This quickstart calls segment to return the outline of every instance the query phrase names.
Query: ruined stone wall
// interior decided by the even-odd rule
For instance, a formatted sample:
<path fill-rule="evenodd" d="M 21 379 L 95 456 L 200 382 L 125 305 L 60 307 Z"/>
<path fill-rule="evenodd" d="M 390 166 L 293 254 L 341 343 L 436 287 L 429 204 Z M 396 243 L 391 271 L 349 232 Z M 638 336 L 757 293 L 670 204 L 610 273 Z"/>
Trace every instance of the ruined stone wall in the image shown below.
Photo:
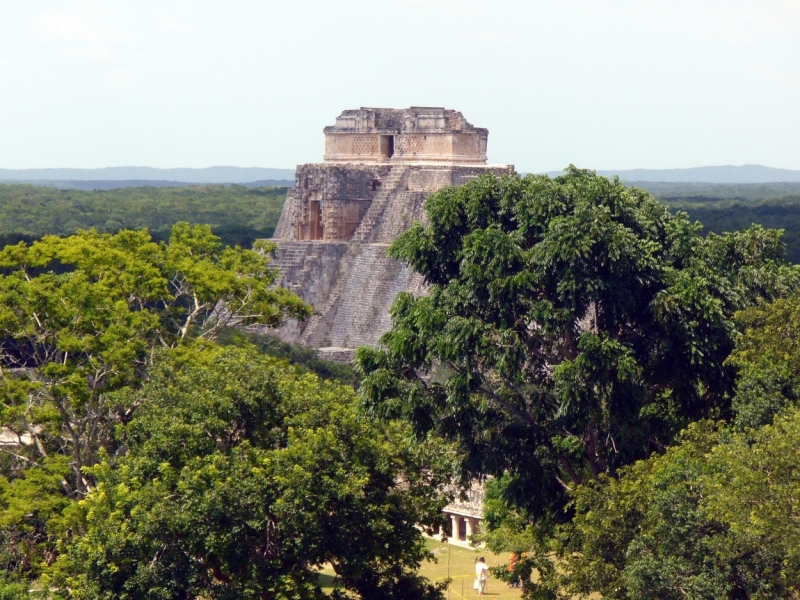
<path fill-rule="evenodd" d="M 487 166 L 449 166 L 417 165 L 410 167 L 408 187 L 410 191 L 431 193 L 447 186 L 459 186 L 477 178 L 480 174 L 493 173 L 499 176 L 506 173 L 510 173 L 514 169 L 506 166 L 497 167 Z"/>
<path fill-rule="evenodd" d="M 341 259 L 348 247 L 347 243 L 299 242 L 280 240 L 274 262 L 281 270 L 280 285 L 295 292 L 319 312 L 324 306 L 337 282 Z M 300 322 L 290 320 L 281 329 L 280 334 L 283 339 L 295 342 L 299 342 L 310 321 Z"/>
<path fill-rule="evenodd" d="M 514 167 L 407 165 L 317 165 L 299 166 L 296 179 L 299 185 L 290 192 L 274 237 L 279 247 L 274 264 L 281 269 L 280 285 L 293 290 L 314 307 L 316 313 L 304 323 L 290 322 L 279 330 L 279 335 L 285 340 L 323 349 L 329 357 L 352 357 L 352 352 L 344 351 L 363 345 L 375 345 L 391 325 L 389 310 L 397 294 L 404 290 L 421 295 L 425 289 L 423 278 L 386 255 L 387 246 L 417 221 L 425 222 L 424 203 L 432 193 L 448 185 L 462 185 L 483 173 L 492 172 L 499 175 L 512 172 Z M 354 228 L 352 221 L 343 229 L 335 223 L 337 212 L 349 204 L 358 204 L 360 220 Z M 311 203 L 319 203 L 321 239 L 309 239 Z"/>
<path fill-rule="evenodd" d="M 342 111 L 333 126 L 325 127 L 325 163 L 299 165 L 294 188 L 290 190 L 273 237 L 279 247 L 274 264 L 281 270 L 279 285 L 293 290 L 314 307 L 314 315 L 308 321 L 287 323 L 278 333 L 284 339 L 324 350 L 327 357 L 352 357 L 352 350 L 362 345 L 374 345 L 390 327 L 389 309 L 400 291 L 422 294 L 425 290 L 423 278 L 385 254 L 389 245 L 417 221 L 425 222 L 424 204 L 429 195 L 447 186 L 460 186 L 489 171 L 498 175 L 513 172 L 513 166 L 485 166 L 488 130 L 472 126 L 459 111 L 437 107 L 413 107 L 401 109 L 365 108 Z"/>
<path fill-rule="evenodd" d="M 347 164 L 356 163 L 395 163 L 399 162 L 464 163 L 486 164 L 486 137 L 476 132 L 446 132 L 444 133 L 412 134 L 347 134 L 331 133 L 326 136 L 325 155 L 326 162 Z M 388 137 L 392 138 L 392 150 L 390 155 Z"/>
<path fill-rule="evenodd" d="M 342 165 L 306 164 L 298 167 L 295 179 L 295 187 L 289 190 L 281 216 L 273 237 L 279 239 L 338 241 L 348 240 L 360 223 L 391 169 L 389 165 Z"/>
<path fill-rule="evenodd" d="M 345 110 L 336 120 L 336 125 L 325 128 L 325 152 L 324 159 L 326 163 L 406 163 L 485 164 L 488 135 L 488 131 L 471 125 L 460 112 L 438 107 L 411 107 L 407 109 L 362 108 L 357 110 Z"/>
<path fill-rule="evenodd" d="M 485 493 L 484 487 L 482 483 L 478 481 L 472 481 L 469 488 L 463 489 L 454 484 L 445 486 L 444 492 L 454 495 L 453 501 L 444 508 L 443 512 L 479 518 L 483 518 L 483 508 Z"/>

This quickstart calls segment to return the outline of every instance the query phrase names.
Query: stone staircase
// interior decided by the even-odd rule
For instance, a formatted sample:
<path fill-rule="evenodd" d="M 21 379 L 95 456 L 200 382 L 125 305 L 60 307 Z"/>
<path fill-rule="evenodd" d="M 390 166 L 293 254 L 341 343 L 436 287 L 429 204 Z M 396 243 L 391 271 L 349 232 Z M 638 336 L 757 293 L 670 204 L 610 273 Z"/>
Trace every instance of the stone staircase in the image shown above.
<path fill-rule="evenodd" d="M 315 314 L 310 318 L 298 339 L 300 343 L 313 347 L 332 346 L 350 348 L 356 348 L 361 345 L 376 345 L 381 334 L 388 330 L 391 324 L 389 309 L 398 292 L 406 290 L 416 294 L 424 291 L 424 281 L 422 277 L 414 273 L 406 266 L 386 256 L 387 244 L 369 244 L 349 244 L 341 259 L 335 281 L 330 287 L 327 295 L 320 304 L 315 305 Z"/>
<path fill-rule="evenodd" d="M 280 270 L 280 278 L 282 286 L 297 292 L 302 285 L 302 282 L 299 276 L 301 271 L 309 272 L 311 268 L 311 264 L 316 257 L 308 252 L 308 248 L 300 247 L 295 244 L 281 244 L 279 247 L 272 265 Z"/>
<path fill-rule="evenodd" d="M 380 335 L 390 327 L 389 308 L 398 292 L 405 290 L 421 292 L 424 286 L 422 278 L 386 255 L 387 246 L 423 212 L 421 208 L 428 193 L 408 192 L 409 166 L 393 165 L 349 242 L 296 241 L 278 240 L 279 249 L 273 264 L 281 270 L 280 285 L 296 292 L 314 307 L 314 314 L 303 323 L 288 323 L 281 329 L 285 336 L 310 347 L 355 348 L 363 344 L 376 344 Z"/>
<path fill-rule="evenodd" d="M 409 191 L 401 191 L 394 193 L 384 209 L 381 221 L 374 227 L 371 237 L 372 243 L 383 243 L 390 244 L 413 225 L 415 221 L 427 222 L 427 217 L 424 210 L 425 202 L 430 194 L 425 192 Z"/>
<path fill-rule="evenodd" d="M 300 343 L 307 345 L 317 345 L 325 341 L 330 342 L 328 334 L 330 327 L 330 320 L 335 313 L 341 301 L 347 279 L 345 275 L 348 269 L 349 262 L 345 256 L 339 266 L 335 281 L 323 303 L 314 306 L 314 313 L 308 319 L 303 328 L 303 333 L 300 337 Z"/>
<path fill-rule="evenodd" d="M 381 223 L 387 206 L 394 195 L 407 189 L 408 183 L 409 167 L 402 165 L 393 165 L 391 171 L 382 182 L 381 190 L 374 197 L 366 213 L 351 238 L 352 242 L 370 243 L 375 241 L 376 226 Z"/>
<path fill-rule="evenodd" d="M 305 301 L 315 305 L 321 304 L 327 296 L 328 290 L 335 284 L 334 279 L 340 258 L 346 249 L 346 244 L 315 241 L 297 241 L 278 240 L 278 250 L 271 266 L 276 267 L 280 270 L 277 285 L 298 292 Z"/>
<path fill-rule="evenodd" d="M 335 317 L 330 322 L 328 337 L 335 345 L 354 348 L 364 344 L 375 345 L 383 332 L 388 330 L 391 324 L 389 310 L 398 292 L 407 288 L 407 277 L 403 277 L 404 271 L 411 273 L 408 268 L 386 255 L 387 246 L 383 244 L 369 244 L 353 249 L 346 279 L 336 307 Z M 358 289 L 359 293 L 355 295 L 346 292 L 352 289 Z"/>
<path fill-rule="evenodd" d="M 302 264 L 305 253 L 304 249 L 300 248 L 296 245 L 290 245 L 286 244 L 282 245 L 279 244 L 272 265 L 280 268 L 283 270 L 289 270 L 299 268 Z"/>

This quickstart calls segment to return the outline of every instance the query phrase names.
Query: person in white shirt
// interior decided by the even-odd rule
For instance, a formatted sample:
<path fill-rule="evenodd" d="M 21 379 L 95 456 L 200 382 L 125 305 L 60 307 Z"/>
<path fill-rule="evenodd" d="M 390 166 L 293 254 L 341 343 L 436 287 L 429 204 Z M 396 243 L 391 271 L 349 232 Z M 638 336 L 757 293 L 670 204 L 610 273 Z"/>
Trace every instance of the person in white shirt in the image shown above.
<path fill-rule="evenodd" d="M 480 557 L 475 564 L 476 578 L 473 586 L 481 598 L 485 594 L 489 575 L 488 568 L 484 557 Z"/>

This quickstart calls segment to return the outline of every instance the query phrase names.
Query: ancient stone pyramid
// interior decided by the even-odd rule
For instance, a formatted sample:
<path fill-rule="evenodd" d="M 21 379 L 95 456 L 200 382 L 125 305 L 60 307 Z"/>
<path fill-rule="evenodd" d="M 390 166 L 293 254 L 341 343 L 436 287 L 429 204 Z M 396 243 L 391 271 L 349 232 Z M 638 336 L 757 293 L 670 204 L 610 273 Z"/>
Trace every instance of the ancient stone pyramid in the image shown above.
<path fill-rule="evenodd" d="M 289 322 L 278 331 L 282 339 L 316 348 L 323 357 L 348 362 L 359 345 L 374 345 L 390 327 L 389 307 L 400 290 L 424 294 L 424 280 L 404 265 L 386 256 L 387 246 L 417 220 L 424 221 L 423 205 L 428 196 L 445 186 L 460 185 L 487 171 L 498 174 L 514 172 L 512 165 L 486 166 L 487 130 L 471 126 L 459 111 L 428 107 L 413 107 L 406 109 L 364 108 L 344 111 L 333 126 L 325 127 L 325 156 L 322 164 L 304 164 L 297 167 L 295 186 L 289 192 L 273 239 L 279 244 L 275 264 L 281 270 L 279 285 L 293 290 L 314 307 L 316 313 L 306 322 Z"/>

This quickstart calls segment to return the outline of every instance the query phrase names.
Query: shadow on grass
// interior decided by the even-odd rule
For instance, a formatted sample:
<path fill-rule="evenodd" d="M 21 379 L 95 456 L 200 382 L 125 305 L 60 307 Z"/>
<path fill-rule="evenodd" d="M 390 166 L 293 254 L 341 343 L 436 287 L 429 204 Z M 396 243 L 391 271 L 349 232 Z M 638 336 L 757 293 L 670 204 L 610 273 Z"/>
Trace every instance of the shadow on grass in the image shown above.
<path fill-rule="evenodd" d="M 318 573 L 318 583 L 322 589 L 334 589 L 341 588 L 341 582 L 337 579 L 335 575 L 324 573 Z"/>

